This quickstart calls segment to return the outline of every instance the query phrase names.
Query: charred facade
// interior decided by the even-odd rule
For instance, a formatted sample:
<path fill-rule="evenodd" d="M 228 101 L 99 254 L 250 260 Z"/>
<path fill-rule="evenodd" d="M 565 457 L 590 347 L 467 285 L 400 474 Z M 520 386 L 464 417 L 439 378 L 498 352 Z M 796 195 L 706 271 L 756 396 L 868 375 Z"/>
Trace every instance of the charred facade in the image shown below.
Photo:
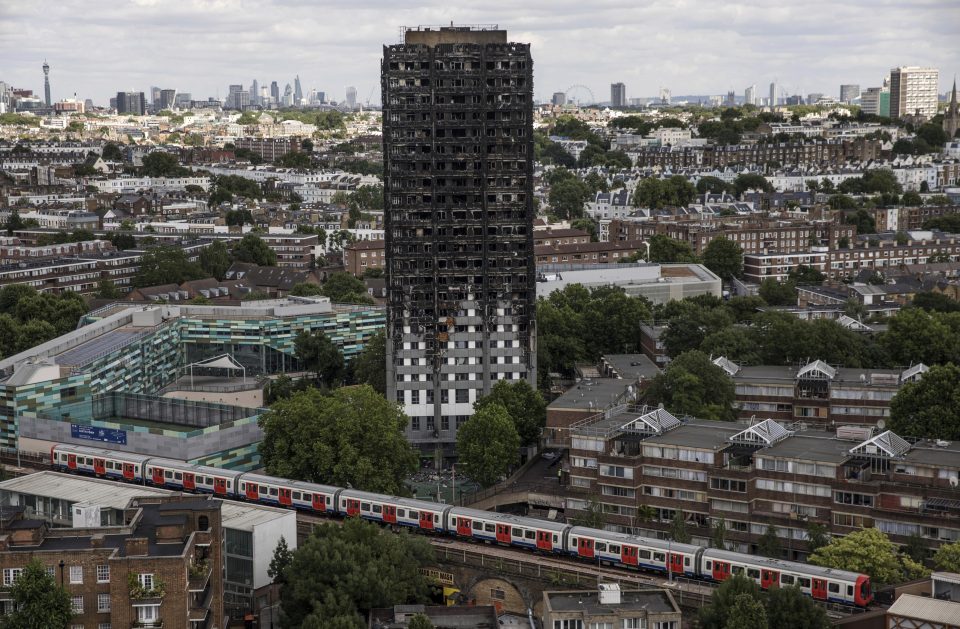
<path fill-rule="evenodd" d="M 452 455 L 458 426 L 472 414 L 474 401 L 488 392 L 497 379 L 526 380 L 535 385 L 535 283 L 533 249 L 533 204 L 532 61 L 528 44 L 508 43 L 506 31 L 491 27 L 407 28 L 404 43 L 385 47 L 382 64 L 386 273 L 388 290 L 387 329 L 387 397 L 400 403 L 411 418 L 407 437 L 425 451 L 443 448 L 445 456 Z"/>

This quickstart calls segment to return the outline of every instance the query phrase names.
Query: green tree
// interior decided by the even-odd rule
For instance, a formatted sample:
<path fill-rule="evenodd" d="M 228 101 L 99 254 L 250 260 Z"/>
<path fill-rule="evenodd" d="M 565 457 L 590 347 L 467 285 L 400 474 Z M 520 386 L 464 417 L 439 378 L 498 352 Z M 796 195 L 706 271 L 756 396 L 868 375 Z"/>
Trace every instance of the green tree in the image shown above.
<path fill-rule="evenodd" d="M 705 266 L 716 274 L 724 281 L 730 282 L 732 278 L 741 276 L 743 269 L 743 249 L 735 242 L 722 236 L 713 239 L 709 242 L 703 253 L 703 262 Z"/>
<path fill-rule="evenodd" d="M 726 550 L 726 527 L 724 518 L 721 515 L 713 524 L 711 528 L 711 532 L 710 547 L 720 549 Z"/>
<path fill-rule="evenodd" d="M 102 299 L 117 299 L 123 296 L 122 291 L 118 288 L 114 282 L 108 279 L 101 279 L 98 284 L 98 290 L 95 297 Z"/>
<path fill-rule="evenodd" d="M 757 190 L 763 192 L 773 192 L 773 186 L 766 178 L 761 175 L 752 173 L 745 173 L 737 176 L 733 183 L 735 193 L 738 197 L 742 195 L 748 190 Z"/>
<path fill-rule="evenodd" d="M 493 386 L 489 395 L 483 396 L 474 403 L 474 409 L 479 410 L 487 406 L 498 404 L 506 409 L 520 438 L 521 445 L 535 444 L 538 440 L 546 420 L 546 403 L 542 395 L 525 380 L 512 381 L 498 380 Z"/>
<path fill-rule="evenodd" d="M 291 151 L 274 160 L 274 164 L 279 167 L 285 168 L 304 169 L 308 169 L 312 167 L 312 161 L 310 155 L 306 153 L 298 151 Z"/>
<path fill-rule="evenodd" d="M 386 342 L 384 333 L 382 330 L 367 341 L 362 351 L 351 363 L 356 381 L 361 384 L 368 384 L 382 395 L 386 395 Z"/>
<path fill-rule="evenodd" d="M 120 162 L 124 161 L 124 156 L 122 151 L 118 145 L 108 141 L 103 147 L 101 154 L 101 157 L 106 161 L 111 161 Z"/>
<path fill-rule="evenodd" d="M 316 381 L 328 387 L 332 387 L 341 380 L 344 374 L 345 365 L 343 356 L 339 348 L 321 331 L 312 332 L 302 331 L 294 338 L 295 354 L 305 370 L 315 372 Z"/>
<path fill-rule="evenodd" d="M 571 524 L 578 526 L 602 530 L 607 522 L 607 517 L 603 510 L 603 506 L 597 496 L 590 496 L 586 503 L 585 508 L 581 510 L 579 514 L 572 519 Z"/>
<path fill-rule="evenodd" d="M 760 599 L 760 588 L 754 581 L 742 575 L 735 575 L 725 581 L 714 591 L 709 603 L 700 608 L 698 615 L 698 626 L 702 629 L 728 629 L 736 604 L 740 596 L 747 596 L 756 600 Z"/>
<path fill-rule="evenodd" d="M 826 279 L 826 275 L 816 268 L 801 264 L 789 272 L 788 276 L 789 280 L 795 285 L 818 285 L 823 283 Z"/>
<path fill-rule="evenodd" d="M 829 629 L 832 624 L 823 607 L 817 604 L 811 597 L 806 595 L 796 586 L 772 588 L 767 592 L 765 603 L 768 626 L 772 628 L 807 629 Z"/>
<path fill-rule="evenodd" d="M 478 410 L 464 423 L 460 427 L 457 433 L 457 451 L 460 464 L 467 475 L 485 487 L 491 486 L 519 460 L 520 437 L 506 408 L 498 403 L 489 404 Z"/>
<path fill-rule="evenodd" d="M 12 612 L 4 618 L 3 625 L 4 629 L 32 629 L 37 628 L 66 629 L 73 615 L 70 595 L 62 585 L 58 585 L 55 579 L 38 559 L 32 559 L 25 567 L 10 589 L 9 595 L 12 603 Z"/>
<path fill-rule="evenodd" d="M 919 207 L 923 205 L 923 200 L 921 196 L 917 192 L 913 191 L 908 191 L 902 195 L 900 200 L 902 205 L 906 206 L 915 207 Z"/>
<path fill-rule="evenodd" d="M 201 251 L 199 257 L 199 264 L 202 269 L 207 275 L 215 278 L 219 281 L 223 280 L 232 262 L 230 251 L 225 243 L 221 240 L 217 240 L 212 243 Z"/>
<path fill-rule="evenodd" d="M 134 235 L 123 231 L 117 231 L 110 234 L 109 239 L 113 246 L 119 250 L 127 250 L 136 248 L 137 244 Z"/>
<path fill-rule="evenodd" d="M 248 292 L 241 297 L 241 301 L 253 301 L 268 300 L 272 298 L 270 294 L 263 290 L 253 290 Z"/>
<path fill-rule="evenodd" d="M 236 226 L 241 227 L 245 224 L 253 224 L 254 220 L 251 211 L 247 209 L 239 209 L 237 210 L 231 210 L 226 212 L 225 217 L 225 222 L 227 226 Z"/>
<path fill-rule="evenodd" d="M 649 262 L 664 263 L 695 263 L 699 261 L 696 255 L 693 251 L 689 243 L 673 239 L 667 236 L 661 235 L 654 235 L 649 240 L 650 247 L 649 252 Z"/>
<path fill-rule="evenodd" d="M 772 306 L 782 305 L 783 306 L 796 306 L 797 292 L 795 286 L 792 281 L 780 282 L 774 278 L 765 278 L 761 284 L 759 290 L 759 296 L 768 304 Z"/>
<path fill-rule="evenodd" d="M 924 538 L 918 533 L 913 533 L 907 537 L 907 543 L 902 546 L 900 550 L 903 554 L 922 566 L 931 553 Z"/>
<path fill-rule="evenodd" d="M 892 584 L 899 583 L 909 578 L 920 578 L 926 575 L 928 571 L 908 557 L 898 554 L 896 547 L 884 533 L 874 528 L 868 528 L 851 533 L 845 537 L 833 538 L 827 545 L 820 548 L 807 559 L 811 564 L 868 574 L 876 587 L 881 584 Z"/>
<path fill-rule="evenodd" d="M 765 607 L 757 598 L 750 594 L 740 594 L 734 600 L 726 625 L 726 629 L 767 629 L 767 616 Z"/>
<path fill-rule="evenodd" d="M 424 538 L 402 532 L 397 535 L 384 533 L 375 525 L 352 518 L 342 525 L 327 524 L 316 527 L 311 535 L 295 553 L 286 573 L 288 578 L 281 591 L 281 626 L 309 629 L 361 629 L 366 626 L 366 617 L 371 609 L 396 605 L 428 602 L 430 585 L 420 569 L 432 564 L 433 550 Z"/>
<path fill-rule="evenodd" d="M 825 525 L 814 522 L 809 522 L 806 529 L 808 548 L 811 554 L 821 547 L 828 545 L 830 541 L 829 531 Z"/>
<path fill-rule="evenodd" d="M 915 307 L 921 308 L 929 312 L 955 312 L 960 311 L 960 302 L 952 298 L 945 294 L 931 291 L 923 291 L 915 294 L 911 303 Z"/>
<path fill-rule="evenodd" d="M 188 169 L 180 166 L 178 156 L 162 151 L 154 151 L 143 157 L 142 162 L 142 172 L 145 176 L 156 177 L 180 177 L 189 176 L 191 171 Z"/>
<path fill-rule="evenodd" d="M 133 281 L 133 285 L 138 288 L 173 283 L 181 284 L 186 281 L 201 279 L 207 276 L 199 265 L 189 260 L 186 253 L 182 248 L 171 245 L 159 245 L 146 250 L 141 258 L 140 269 Z"/>
<path fill-rule="evenodd" d="M 671 361 L 663 371 L 652 379 L 650 385 L 643 394 L 643 399 L 646 403 L 655 405 L 661 403 L 672 413 L 679 415 L 689 415 L 700 418 L 732 421 L 735 416 L 733 409 L 734 393 L 734 385 L 723 369 L 713 364 L 707 354 L 694 350 L 681 354 Z"/>
<path fill-rule="evenodd" d="M 845 222 L 856 226 L 858 234 L 868 234 L 876 232 L 876 225 L 875 220 L 871 213 L 861 208 L 846 217 Z"/>
<path fill-rule="evenodd" d="M 591 197 L 590 190 L 586 184 L 576 176 L 572 175 L 561 179 L 551 184 L 548 200 L 554 214 L 563 219 L 577 219 L 583 217 L 585 204 Z"/>
<path fill-rule="evenodd" d="M 696 187 L 698 194 L 716 194 L 733 193 L 735 190 L 733 186 L 716 177 L 707 176 L 700 178 L 697 182 Z"/>
<path fill-rule="evenodd" d="M 942 365 L 933 365 L 918 381 L 908 382 L 902 385 L 891 401 L 890 414 L 890 429 L 899 435 L 922 437 L 933 439 L 953 440 L 960 439 L 960 368 L 952 363 Z"/>
<path fill-rule="evenodd" d="M 687 529 L 684 517 L 681 510 L 677 509 L 671 522 L 669 534 L 672 540 L 679 543 L 690 543 L 692 538 L 691 535 Z"/>
<path fill-rule="evenodd" d="M 942 544 L 933 556 L 933 560 L 938 570 L 956 573 L 960 573 L 960 541 L 955 541 L 948 544 Z"/>
<path fill-rule="evenodd" d="M 290 292 L 291 295 L 304 297 L 315 296 L 323 295 L 322 287 L 318 284 L 314 284 L 309 282 L 302 282 L 294 285 Z"/>
<path fill-rule="evenodd" d="M 245 234 L 233 249 L 233 256 L 237 261 L 242 262 L 256 264 L 260 266 L 276 266 L 277 262 L 277 254 L 263 240 L 254 234 Z"/>
<path fill-rule="evenodd" d="M 322 294 L 330 298 L 333 303 L 369 304 L 374 302 L 367 293 L 364 283 L 349 273 L 345 272 L 338 272 L 330 275 L 322 287 Z"/>
<path fill-rule="evenodd" d="M 596 223 L 590 218 L 586 217 L 578 219 L 571 222 L 571 229 L 578 229 L 586 232 L 589 234 L 591 242 L 597 242 L 598 240 Z"/>
<path fill-rule="evenodd" d="M 758 541 L 758 552 L 763 556 L 777 559 L 781 557 L 782 553 L 782 545 L 775 526 L 770 523 L 765 531 Z"/>
<path fill-rule="evenodd" d="M 404 436 L 404 430 L 409 421 L 397 405 L 389 402 L 371 387 L 363 385 L 336 389 L 327 394 L 311 388 L 276 402 L 258 421 L 265 434 L 260 447 L 262 461 L 268 473 L 277 476 L 395 495 L 404 495 L 404 480 L 417 469 L 418 456 Z"/>
<path fill-rule="evenodd" d="M 956 314 L 932 313 L 916 308 L 905 308 L 889 319 L 887 331 L 880 338 L 881 345 L 885 347 L 894 363 L 900 365 L 908 365 L 920 362 L 930 365 L 952 362 L 960 362 L 960 337 L 956 333 Z"/>
<path fill-rule="evenodd" d="M 274 550 L 273 556 L 268 567 L 268 575 L 273 583 L 285 583 L 286 579 L 285 572 L 292 560 L 294 552 L 289 549 L 285 538 L 281 536 Z"/>

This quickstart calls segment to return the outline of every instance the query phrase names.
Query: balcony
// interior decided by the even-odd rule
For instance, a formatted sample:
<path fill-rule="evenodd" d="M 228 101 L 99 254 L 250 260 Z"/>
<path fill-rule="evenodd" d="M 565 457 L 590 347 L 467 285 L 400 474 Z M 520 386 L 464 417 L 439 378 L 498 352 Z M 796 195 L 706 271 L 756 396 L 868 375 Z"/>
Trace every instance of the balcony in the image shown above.
<path fill-rule="evenodd" d="M 163 621 L 161 619 L 157 619 L 152 621 L 148 621 L 134 620 L 131 625 L 132 628 L 139 629 L 143 628 L 156 629 L 162 629 L 163 625 Z"/>
<path fill-rule="evenodd" d="M 195 563 L 191 563 L 189 567 L 188 592 L 202 592 L 208 585 L 212 571 L 209 562 L 205 560 Z"/>

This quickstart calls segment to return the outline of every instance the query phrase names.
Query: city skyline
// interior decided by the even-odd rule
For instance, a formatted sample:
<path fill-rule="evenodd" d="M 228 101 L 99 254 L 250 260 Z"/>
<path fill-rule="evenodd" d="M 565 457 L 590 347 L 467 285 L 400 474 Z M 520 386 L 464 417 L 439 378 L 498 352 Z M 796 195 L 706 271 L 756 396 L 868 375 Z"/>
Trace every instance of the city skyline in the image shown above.
<path fill-rule="evenodd" d="M 45 1 L 5 6 L 0 21 L 5 71 L 1 81 L 43 94 L 43 59 L 58 70 L 52 88 L 54 101 L 77 94 L 103 105 L 119 90 L 149 91 L 150 85 L 166 85 L 201 98 L 226 95 L 228 85 L 252 80 L 290 82 L 299 74 L 306 94 L 314 89 L 337 95 L 356 85 L 358 103 L 379 103 L 379 65 L 383 45 L 398 42 L 400 25 L 497 24 L 514 32 L 517 41 L 529 42 L 536 57 L 535 96 L 539 102 L 574 85 L 587 85 L 598 101 L 606 101 L 610 83 L 625 82 L 627 98 L 654 97 L 664 87 L 676 95 L 742 93 L 748 85 L 775 82 L 788 94 L 818 92 L 838 97 L 839 84 L 880 85 L 888 70 L 901 64 L 940 67 L 940 94 L 946 92 L 960 66 L 960 50 L 949 40 L 960 20 L 960 7 L 943 0 L 905 7 L 857 1 L 839 6 L 817 0 L 813 4 L 772 6 L 756 3 L 720 6 L 700 0 L 691 1 L 684 11 L 659 6 L 637 7 L 615 0 L 590 4 L 532 2 L 519 11 L 503 2 L 455 11 L 436 1 L 411 9 L 397 9 L 393 4 L 335 5 L 318 10 L 299 0 L 275 0 L 254 5 L 196 0 L 171 5 L 149 0 L 138 0 L 124 5 Z"/>

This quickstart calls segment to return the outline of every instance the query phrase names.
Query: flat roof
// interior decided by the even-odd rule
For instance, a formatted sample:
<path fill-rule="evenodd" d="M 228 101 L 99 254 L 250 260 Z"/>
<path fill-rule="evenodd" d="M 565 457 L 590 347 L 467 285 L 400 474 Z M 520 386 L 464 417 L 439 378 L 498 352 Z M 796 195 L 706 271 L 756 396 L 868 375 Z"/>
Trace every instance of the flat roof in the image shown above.
<path fill-rule="evenodd" d="M 594 616 L 615 613 L 616 609 L 628 611 L 644 610 L 649 614 L 679 612 L 665 591 L 656 589 L 635 591 L 620 591 L 620 604 L 599 604 L 599 593 L 595 591 L 579 591 L 543 592 L 547 599 L 549 608 L 553 612 L 582 612 L 586 616 Z"/>
<path fill-rule="evenodd" d="M 841 463 L 850 457 L 848 451 L 857 445 L 855 441 L 841 440 L 827 436 L 830 433 L 823 433 L 823 437 L 803 434 L 795 434 L 780 441 L 772 446 L 759 450 L 756 454 L 763 456 L 817 461 L 822 462 Z"/>
<path fill-rule="evenodd" d="M 904 455 L 904 459 L 909 462 L 929 466 L 956 468 L 960 468 L 960 443 L 956 442 L 948 442 L 949 446 L 941 447 L 934 444 L 936 443 L 925 440 L 916 444 Z"/>
<path fill-rule="evenodd" d="M 727 445 L 727 438 L 743 430 L 743 426 L 737 423 L 701 420 L 695 420 L 660 435 L 652 436 L 644 441 L 649 444 L 682 446 L 707 450 L 718 450 L 722 447 Z"/>
<path fill-rule="evenodd" d="M 605 355 L 601 358 L 614 369 L 621 378 L 637 380 L 642 377 L 647 378 L 653 377 L 660 372 L 660 368 L 648 357 L 640 352 L 635 354 L 625 354 Z"/>
<path fill-rule="evenodd" d="M 633 385 L 633 381 L 617 378 L 596 378 L 582 380 L 548 405 L 548 409 L 558 409 L 595 410 L 600 411 L 611 405 L 619 403 L 619 399 L 626 392 L 628 387 Z"/>

